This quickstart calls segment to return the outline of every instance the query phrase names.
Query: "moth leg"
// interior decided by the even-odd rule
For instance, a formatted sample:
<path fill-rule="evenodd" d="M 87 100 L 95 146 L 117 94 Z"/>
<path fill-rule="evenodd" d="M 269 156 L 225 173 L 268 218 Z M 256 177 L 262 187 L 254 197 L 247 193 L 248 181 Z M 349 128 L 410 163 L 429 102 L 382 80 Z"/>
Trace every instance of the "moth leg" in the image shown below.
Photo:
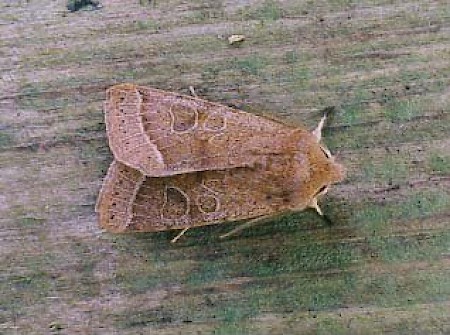
<path fill-rule="evenodd" d="M 325 222 L 328 226 L 333 226 L 334 224 L 334 223 L 325 213 L 322 217 Z"/>
<path fill-rule="evenodd" d="M 322 134 L 322 130 L 327 117 L 327 113 L 326 115 L 325 113 L 319 122 L 318 126 L 312 131 L 312 133 L 316 138 L 318 143 L 319 142 L 321 141 Z"/>
<path fill-rule="evenodd" d="M 332 225 L 334 224 L 332 220 L 326 215 L 324 214 L 318 205 L 317 200 L 317 198 L 314 198 L 307 207 L 312 208 L 316 210 L 317 212 L 326 223 L 326 224 L 331 226 Z"/>
<path fill-rule="evenodd" d="M 190 227 L 186 227 L 171 240 L 171 243 L 175 243 L 177 242 L 179 238 L 181 238 Z"/>
<path fill-rule="evenodd" d="M 244 223 L 228 232 L 224 234 L 219 236 L 220 240 L 231 236 L 234 235 L 239 232 L 252 226 L 263 222 L 269 219 L 273 218 L 273 216 L 271 215 L 265 215 L 267 216 L 263 216 L 252 219 Z"/>

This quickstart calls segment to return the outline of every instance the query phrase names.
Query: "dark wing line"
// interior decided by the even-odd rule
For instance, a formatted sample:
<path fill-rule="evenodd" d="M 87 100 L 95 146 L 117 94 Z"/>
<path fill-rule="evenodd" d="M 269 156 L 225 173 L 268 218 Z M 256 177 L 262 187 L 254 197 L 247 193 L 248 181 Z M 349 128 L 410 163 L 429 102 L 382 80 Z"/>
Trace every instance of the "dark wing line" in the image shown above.
<path fill-rule="evenodd" d="M 100 225 L 107 230 L 115 232 L 121 232 L 126 231 L 128 226 L 133 218 L 132 207 L 139 189 L 146 177 L 139 173 L 141 172 L 130 170 L 139 174 L 136 181 L 120 173 L 120 169 L 133 169 L 115 160 L 111 164 L 105 178 L 96 203 L 95 210 L 100 215 Z M 126 180 L 128 188 L 123 187 L 123 180 Z"/>
<path fill-rule="evenodd" d="M 131 98 L 133 103 L 125 110 L 123 106 L 119 108 L 119 103 L 121 99 L 130 99 L 128 92 L 132 86 L 124 84 L 112 87 L 107 92 L 108 100 L 104 105 L 106 128 L 110 146 L 115 158 L 119 161 L 136 169 L 148 175 L 160 176 L 164 175 L 165 166 L 162 154 L 154 143 L 149 139 L 144 130 L 141 118 L 140 110 L 142 102 L 141 96 L 138 90 L 134 87 L 135 95 Z M 127 131 L 133 135 L 123 136 Z M 122 86 L 128 91 L 120 91 Z M 130 122 L 130 118 L 135 120 Z M 130 145 L 130 143 L 135 143 L 135 145 Z"/>

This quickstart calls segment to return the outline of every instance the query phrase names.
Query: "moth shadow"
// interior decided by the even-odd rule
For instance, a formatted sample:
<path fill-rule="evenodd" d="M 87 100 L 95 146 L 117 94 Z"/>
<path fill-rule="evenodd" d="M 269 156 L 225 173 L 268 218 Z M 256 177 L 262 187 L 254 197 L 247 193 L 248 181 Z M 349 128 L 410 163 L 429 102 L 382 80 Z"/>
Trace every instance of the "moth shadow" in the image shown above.
<path fill-rule="evenodd" d="M 322 231 L 324 234 L 328 232 L 335 237 L 337 231 L 343 232 L 347 236 L 352 235 L 352 230 L 347 226 L 350 219 L 350 215 L 346 205 L 342 199 L 336 199 L 328 197 L 326 202 L 322 205 L 324 216 L 320 216 L 312 208 L 304 211 L 286 214 L 280 217 L 275 217 L 239 232 L 227 238 L 221 239 L 220 236 L 227 233 L 240 225 L 245 224 L 245 220 L 232 222 L 228 222 L 198 227 L 190 228 L 175 244 L 170 241 L 180 232 L 177 230 L 172 230 L 159 232 L 145 233 L 132 233 L 127 234 L 138 240 L 144 240 L 158 248 L 166 247 L 170 249 L 176 248 L 195 247 L 226 244 L 232 241 L 237 242 L 241 240 L 245 240 L 263 238 L 261 239 L 276 237 L 283 239 L 287 239 L 296 234 L 301 234 L 304 232 L 311 232 Z"/>
<path fill-rule="evenodd" d="M 191 288 L 216 288 L 229 282 L 239 282 L 235 289 L 244 291 L 258 285 L 263 278 L 270 278 L 275 280 L 272 285 L 282 285 L 274 279 L 295 274 L 292 278 L 308 278 L 320 274 L 321 278 L 334 275 L 353 265 L 358 256 L 353 244 L 347 240 L 354 233 L 348 228 L 345 203 L 338 199 L 329 199 L 322 209 L 331 219 L 332 223 L 325 221 L 312 210 L 289 214 L 247 229 L 232 237 L 222 239 L 218 238 L 243 222 L 226 223 L 189 229 L 176 243 L 169 243 L 179 231 L 170 231 L 155 233 L 133 233 L 115 237 L 116 247 L 120 250 L 124 274 L 124 281 L 130 285 L 132 291 L 141 292 L 150 291 L 159 285 L 182 285 L 189 293 Z"/>
<path fill-rule="evenodd" d="M 222 241 L 225 241 L 229 239 L 236 240 L 243 238 L 265 238 L 275 236 L 282 238 L 288 238 L 293 234 L 305 232 L 322 231 L 328 231 L 333 234 L 334 231 L 341 230 L 348 230 L 348 223 L 351 219 L 345 203 L 340 199 L 335 199 L 328 197 L 326 202 L 321 206 L 325 215 L 321 216 L 313 209 L 308 209 L 304 211 L 291 213 L 265 221 L 242 231 Z M 219 225 L 217 234 L 221 235 L 244 223 L 238 222 L 223 225 Z"/>

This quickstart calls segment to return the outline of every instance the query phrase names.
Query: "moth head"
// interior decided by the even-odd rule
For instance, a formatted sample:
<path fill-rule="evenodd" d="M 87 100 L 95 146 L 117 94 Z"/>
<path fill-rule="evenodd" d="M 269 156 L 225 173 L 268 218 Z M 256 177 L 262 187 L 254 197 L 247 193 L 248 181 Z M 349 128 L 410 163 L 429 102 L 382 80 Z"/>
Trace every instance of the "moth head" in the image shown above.
<path fill-rule="evenodd" d="M 313 208 L 322 216 L 322 212 L 316 202 L 327 193 L 331 185 L 335 184 L 343 180 L 345 176 L 345 170 L 342 165 L 335 161 L 335 158 L 326 147 L 319 143 L 315 143 L 311 147 L 308 154 L 309 164 L 309 178 L 306 187 L 308 195 L 307 197 L 309 202 L 306 206 Z"/>
<path fill-rule="evenodd" d="M 319 147 L 325 159 L 325 173 L 327 177 L 328 185 L 334 184 L 342 181 L 345 177 L 345 168 L 339 163 L 335 161 L 335 157 L 331 153 L 324 145 L 320 144 L 319 143 Z"/>

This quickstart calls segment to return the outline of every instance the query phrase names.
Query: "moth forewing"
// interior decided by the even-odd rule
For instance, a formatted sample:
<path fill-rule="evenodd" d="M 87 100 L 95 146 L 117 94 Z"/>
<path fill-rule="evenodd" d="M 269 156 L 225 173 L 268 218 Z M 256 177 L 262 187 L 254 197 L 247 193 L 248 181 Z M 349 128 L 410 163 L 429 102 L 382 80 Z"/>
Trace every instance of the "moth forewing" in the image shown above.
<path fill-rule="evenodd" d="M 307 204 L 307 199 L 300 199 L 298 189 L 305 182 L 300 175 L 289 174 L 279 170 L 280 165 L 292 166 L 295 162 L 288 157 L 277 158 L 283 160 L 282 164 L 264 166 L 236 168 L 223 170 L 200 171 L 163 177 L 153 177 L 145 176 L 140 172 L 117 161 L 113 162 L 107 176 L 97 208 L 100 213 L 100 225 L 106 229 L 114 231 L 159 231 L 173 229 L 178 229 L 253 218 L 261 216 L 274 215 L 298 206 L 301 201 L 303 209 Z"/>
<path fill-rule="evenodd" d="M 223 169 L 246 166 L 251 166 L 260 162 L 266 154 L 279 154 L 285 151 L 291 135 L 296 129 L 272 120 L 200 99 L 130 84 L 123 84 L 109 88 L 105 105 L 106 122 L 110 144 L 115 158 L 119 161 L 136 169 L 149 176 L 164 176 L 206 170 Z"/>

